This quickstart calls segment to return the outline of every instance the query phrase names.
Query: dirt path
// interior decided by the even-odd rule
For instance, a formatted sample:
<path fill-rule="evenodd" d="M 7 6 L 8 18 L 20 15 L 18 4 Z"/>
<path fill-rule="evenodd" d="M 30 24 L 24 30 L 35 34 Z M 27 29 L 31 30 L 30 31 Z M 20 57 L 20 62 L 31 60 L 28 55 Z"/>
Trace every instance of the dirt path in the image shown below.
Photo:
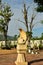
<path fill-rule="evenodd" d="M 8 54 L 6 55 L 0 55 L 0 65 L 13 65 L 13 64 L 16 59 L 17 54 Z"/>
<path fill-rule="evenodd" d="M 0 65 L 15 65 L 15 63 L 14 63 L 17 57 L 17 53 L 11 53 L 11 52 L 8 54 L 0 54 Z M 29 62 L 28 65 L 43 65 L 43 51 L 42 53 L 35 55 L 37 54 L 31 55 L 32 54 L 28 54 L 24 55 L 26 56 L 26 61 Z"/>

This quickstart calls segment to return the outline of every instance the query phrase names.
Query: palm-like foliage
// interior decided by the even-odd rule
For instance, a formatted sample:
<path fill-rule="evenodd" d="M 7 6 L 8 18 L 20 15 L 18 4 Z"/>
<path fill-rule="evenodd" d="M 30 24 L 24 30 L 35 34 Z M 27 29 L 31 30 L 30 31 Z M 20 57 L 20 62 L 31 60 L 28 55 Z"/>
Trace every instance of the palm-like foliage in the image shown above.
<path fill-rule="evenodd" d="M 1 9 L 3 10 L 0 10 L 0 16 L 4 17 L 5 23 L 8 23 L 10 20 L 10 18 L 12 15 L 10 8 L 10 6 L 6 5 Z"/>
<path fill-rule="evenodd" d="M 14 15 L 12 13 L 9 5 L 4 4 L 1 8 L 0 11 L 0 17 L 1 15 L 0 20 L 0 31 L 3 32 L 5 40 L 6 45 L 7 47 L 7 34 L 9 21 L 11 20 L 11 16 Z"/>

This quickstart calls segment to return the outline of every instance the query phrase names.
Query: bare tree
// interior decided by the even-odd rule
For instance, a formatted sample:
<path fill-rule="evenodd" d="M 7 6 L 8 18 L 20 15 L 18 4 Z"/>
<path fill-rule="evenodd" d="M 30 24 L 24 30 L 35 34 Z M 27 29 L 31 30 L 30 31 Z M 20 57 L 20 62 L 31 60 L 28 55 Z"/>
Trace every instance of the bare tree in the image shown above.
<path fill-rule="evenodd" d="M 26 4 L 24 2 L 23 11 L 22 9 L 24 20 L 26 22 L 24 22 L 20 20 L 17 21 L 19 21 L 25 25 L 27 30 L 26 32 L 27 34 L 27 38 L 26 42 L 28 39 L 28 43 L 30 43 L 30 40 L 32 36 L 32 32 L 33 28 L 35 25 L 34 23 L 33 25 L 33 20 L 35 19 L 36 15 L 34 15 L 34 11 L 31 18 L 31 21 L 29 23 L 28 18 L 28 11 L 29 7 L 26 7 Z M 29 24 L 29 25 L 28 26 L 28 24 Z"/>

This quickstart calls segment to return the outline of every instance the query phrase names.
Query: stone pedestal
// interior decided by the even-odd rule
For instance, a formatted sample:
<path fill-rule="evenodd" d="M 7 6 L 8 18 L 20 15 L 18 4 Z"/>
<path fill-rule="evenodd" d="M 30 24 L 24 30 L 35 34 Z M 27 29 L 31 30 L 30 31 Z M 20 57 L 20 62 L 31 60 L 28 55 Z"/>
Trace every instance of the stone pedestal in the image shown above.
<path fill-rule="evenodd" d="M 18 44 L 17 47 L 17 54 L 18 52 L 17 60 L 15 62 L 16 65 L 28 65 L 28 63 L 26 61 L 25 55 L 27 48 L 27 46 L 23 44 Z"/>

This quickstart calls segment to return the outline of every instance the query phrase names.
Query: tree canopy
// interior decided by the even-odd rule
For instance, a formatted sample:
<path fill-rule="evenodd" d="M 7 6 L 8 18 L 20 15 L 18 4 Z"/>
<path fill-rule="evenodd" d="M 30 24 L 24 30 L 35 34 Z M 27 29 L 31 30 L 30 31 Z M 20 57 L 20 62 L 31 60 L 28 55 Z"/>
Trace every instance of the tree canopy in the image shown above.
<path fill-rule="evenodd" d="M 0 31 L 3 32 L 4 37 L 5 41 L 6 44 L 5 44 L 7 48 L 7 38 L 8 26 L 9 22 L 11 19 L 12 13 L 9 5 L 7 4 L 2 3 L 2 1 L 0 0 L 0 4 L 1 2 L 0 7 Z"/>
<path fill-rule="evenodd" d="M 38 4 L 38 7 L 36 8 L 37 12 L 43 12 L 43 0 L 34 0 L 34 2 Z"/>

